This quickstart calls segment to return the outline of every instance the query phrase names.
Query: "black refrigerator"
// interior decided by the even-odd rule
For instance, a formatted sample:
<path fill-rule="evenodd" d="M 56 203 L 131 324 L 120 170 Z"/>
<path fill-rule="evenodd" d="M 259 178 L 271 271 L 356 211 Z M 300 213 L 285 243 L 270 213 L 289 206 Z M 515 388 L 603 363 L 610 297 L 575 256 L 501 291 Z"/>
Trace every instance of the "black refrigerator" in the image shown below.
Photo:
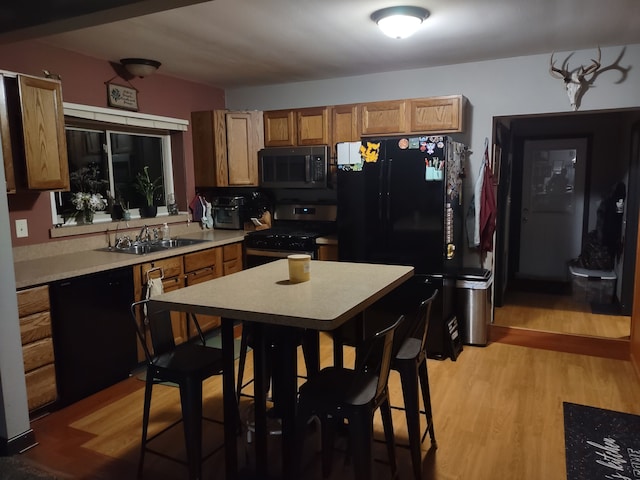
<path fill-rule="evenodd" d="M 407 315 L 406 328 L 411 327 L 421 301 L 429 297 L 437 287 L 439 294 L 433 305 L 427 339 L 427 352 L 429 357 L 443 359 L 448 357 L 455 360 L 461 347 L 453 308 L 456 275 L 462 264 L 463 219 L 461 194 L 463 165 L 467 150 L 465 146 L 445 136 L 365 139 L 357 144 L 338 145 L 338 168 L 337 179 L 339 260 L 343 261 L 411 265 L 416 269 L 414 277 L 368 310 L 367 315 L 374 319 L 377 312 Z"/>

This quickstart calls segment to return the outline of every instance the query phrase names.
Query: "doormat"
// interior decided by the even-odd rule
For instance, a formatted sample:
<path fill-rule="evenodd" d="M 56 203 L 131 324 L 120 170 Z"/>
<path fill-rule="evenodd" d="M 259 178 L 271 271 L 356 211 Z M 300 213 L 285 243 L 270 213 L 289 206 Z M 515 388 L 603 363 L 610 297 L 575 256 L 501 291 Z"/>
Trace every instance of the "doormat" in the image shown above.
<path fill-rule="evenodd" d="M 567 480 L 597 480 L 605 479 L 628 480 L 640 480 L 640 416 L 570 403 L 563 401 Z"/>

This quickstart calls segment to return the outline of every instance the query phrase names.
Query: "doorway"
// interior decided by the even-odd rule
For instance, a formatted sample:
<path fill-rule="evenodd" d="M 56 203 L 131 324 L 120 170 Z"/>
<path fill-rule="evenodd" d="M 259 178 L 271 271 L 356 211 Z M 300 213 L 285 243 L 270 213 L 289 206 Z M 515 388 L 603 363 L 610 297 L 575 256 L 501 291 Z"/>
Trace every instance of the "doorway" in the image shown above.
<path fill-rule="evenodd" d="M 525 140 L 522 174 L 519 255 L 518 267 L 515 273 L 516 278 L 559 281 L 564 282 L 568 281 L 568 266 L 570 260 L 578 257 L 582 245 L 584 204 L 585 178 L 587 167 L 587 139 L 583 138 L 567 139 L 537 140 Z"/>
<path fill-rule="evenodd" d="M 640 184 L 640 154 L 633 149 L 633 134 L 640 120 L 640 108 L 602 112 L 581 112 L 549 115 L 496 117 L 494 124 L 494 143 L 501 146 L 503 154 L 498 191 L 498 222 L 496 234 L 495 295 L 494 301 L 496 322 L 504 320 L 504 325 L 536 330 L 614 338 L 629 337 L 634 289 L 635 252 Z M 533 165 L 545 162 L 545 175 L 541 175 L 543 187 L 547 187 L 554 173 L 562 173 L 562 164 L 550 160 L 550 154 L 534 154 L 542 150 L 566 150 L 565 140 L 574 143 L 577 160 L 585 144 L 577 145 L 575 141 L 586 142 L 587 161 L 583 163 L 584 178 L 578 169 L 574 170 L 572 209 L 582 206 L 583 211 L 571 216 L 571 231 L 579 232 L 580 242 L 595 227 L 598 204 L 616 182 L 625 182 L 628 191 L 622 235 L 623 252 L 614 265 L 617 276 L 615 295 L 620 307 L 616 315 L 594 314 L 588 304 L 568 307 L 571 302 L 571 275 L 567 278 L 566 262 L 563 267 L 544 265 L 544 252 L 555 252 L 556 234 L 564 229 L 549 227 L 548 217 L 569 209 L 568 202 L 535 201 L 531 199 L 537 188 L 533 178 Z M 524 214 L 530 214 L 533 208 L 533 223 L 537 222 L 536 214 L 542 214 L 544 227 L 537 229 L 545 234 L 520 235 Z M 574 238 L 565 244 L 571 246 L 554 265 L 579 256 L 581 249 L 576 247 Z M 534 323 L 527 325 L 518 322 L 535 316 L 536 308 L 540 318 L 545 317 L 547 324 Z M 512 292 L 519 290 L 518 311 L 500 308 L 515 307 Z M 521 248 L 534 252 L 533 261 L 521 254 Z M 613 334 L 599 327 L 616 323 Z M 526 163 L 529 170 L 527 186 L 523 187 Z M 567 175 L 566 182 L 565 189 L 571 185 L 571 176 Z M 580 324 L 580 331 L 574 331 L 571 325 Z M 522 211 L 526 199 L 532 203 Z M 530 285 L 543 286 L 537 292 Z M 535 298 L 538 294 L 556 296 Z M 545 242 L 547 247 L 536 248 Z"/>

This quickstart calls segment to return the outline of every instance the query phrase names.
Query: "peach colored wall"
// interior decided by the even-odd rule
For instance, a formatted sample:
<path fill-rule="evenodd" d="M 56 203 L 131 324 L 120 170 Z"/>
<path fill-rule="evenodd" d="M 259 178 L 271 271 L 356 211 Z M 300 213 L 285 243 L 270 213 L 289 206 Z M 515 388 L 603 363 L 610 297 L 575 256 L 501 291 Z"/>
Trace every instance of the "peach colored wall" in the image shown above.
<path fill-rule="evenodd" d="M 114 78 L 116 74 L 107 60 L 98 59 L 51 47 L 37 41 L 28 41 L 0 46 L 0 69 L 32 75 L 41 76 L 43 68 L 62 77 L 63 101 L 107 108 L 106 82 L 112 80 L 116 83 L 127 85 L 121 78 Z M 129 81 L 138 91 L 139 112 L 189 120 L 191 111 L 225 108 L 225 93 L 221 89 L 162 75 L 162 66 L 157 73 L 143 79 L 137 78 Z M 30 245 L 49 241 L 49 230 L 52 226 L 49 193 L 19 193 L 9 196 L 9 209 L 13 246 Z M 195 192 L 191 130 L 174 136 L 174 167 L 177 199 L 181 209 L 185 209 Z M 29 238 L 15 238 L 15 219 L 24 218 L 28 220 Z"/>

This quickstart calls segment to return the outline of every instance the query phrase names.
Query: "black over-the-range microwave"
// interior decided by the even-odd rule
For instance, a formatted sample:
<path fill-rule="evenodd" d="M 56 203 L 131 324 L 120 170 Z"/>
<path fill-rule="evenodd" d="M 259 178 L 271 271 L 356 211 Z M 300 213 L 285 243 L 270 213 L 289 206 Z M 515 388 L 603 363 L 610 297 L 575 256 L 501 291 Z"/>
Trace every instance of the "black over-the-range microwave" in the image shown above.
<path fill-rule="evenodd" d="M 328 145 L 322 146 L 292 147 L 276 147 L 263 149 L 259 153 L 259 172 L 260 186 L 266 188 L 328 188 L 328 171 L 330 152 Z"/>

